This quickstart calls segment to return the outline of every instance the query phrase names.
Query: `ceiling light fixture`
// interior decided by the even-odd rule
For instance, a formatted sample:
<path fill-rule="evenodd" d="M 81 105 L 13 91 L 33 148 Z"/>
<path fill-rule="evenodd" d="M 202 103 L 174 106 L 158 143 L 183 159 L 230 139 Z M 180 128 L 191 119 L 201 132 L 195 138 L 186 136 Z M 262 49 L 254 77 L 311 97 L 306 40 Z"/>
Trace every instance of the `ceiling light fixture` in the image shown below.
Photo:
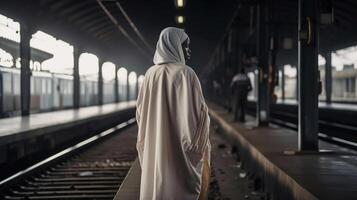
<path fill-rule="evenodd" d="M 176 19 L 178 24 L 183 24 L 184 22 L 184 17 L 182 16 L 177 16 Z"/>
<path fill-rule="evenodd" d="M 180 8 L 184 7 L 184 0 L 176 0 L 176 5 L 179 9 Z"/>

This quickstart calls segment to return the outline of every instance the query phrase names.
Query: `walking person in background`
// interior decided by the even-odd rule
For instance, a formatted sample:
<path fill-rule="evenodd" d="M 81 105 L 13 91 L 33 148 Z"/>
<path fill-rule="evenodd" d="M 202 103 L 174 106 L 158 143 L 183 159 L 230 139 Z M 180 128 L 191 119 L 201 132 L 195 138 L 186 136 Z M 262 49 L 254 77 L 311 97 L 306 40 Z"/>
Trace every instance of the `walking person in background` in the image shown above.
<path fill-rule="evenodd" d="M 239 122 L 245 122 L 245 109 L 246 109 L 248 93 L 252 90 L 251 82 L 248 76 L 246 75 L 244 67 L 242 67 L 239 73 L 234 76 L 231 82 L 231 86 L 233 93 L 235 106 L 234 107 L 234 119 L 232 120 L 237 121 L 239 117 Z"/>
<path fill-rule="evenodd" d="M 195 73 L 190 67 L 186 66 L 186 62 L 190 55 L 188 35 L 181 29 L 171 27 L 163 30 L 159 37 L 154 58 L 154 65 L 147 70 L 137 101 L 137 111 L 136 115 L 138 126 L 137 148 L 142 172 L 141 176 L 140 195 L 140 200 L 190 200 L 205 199 L 207 194 L 208 186 L 210 153 L 209 130 L 210 121 L 206 104 L 202 92 L 199 80 Z"/>

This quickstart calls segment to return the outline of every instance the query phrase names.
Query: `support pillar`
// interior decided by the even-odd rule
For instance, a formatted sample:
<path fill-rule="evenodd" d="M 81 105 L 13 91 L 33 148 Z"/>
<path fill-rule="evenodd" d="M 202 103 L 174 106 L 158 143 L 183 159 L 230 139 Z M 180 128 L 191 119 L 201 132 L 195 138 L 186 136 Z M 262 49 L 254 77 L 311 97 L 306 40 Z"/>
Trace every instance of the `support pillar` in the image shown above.
<path fill-rule="evenodd" d="M 30 40 L 32 36 L 32 31 L 31 27 L 26 24 L 21 24 L 20 37 L 21 42 L 20 43 L 20 48 L 21 68 L 20 72 L 21 74 L 21 78 L 20 82 L 21 86 L 21 115 L 24 116 L 29 116 L 30 112 L 30 107 L 31 101 L 30 103 L 31 97 L 30 85 L 31 83 L 31 76 L 30 63 L 31 55 Z"/>
<path fill-rule="evenodd" d="M 236 54 L 234 55 L 235 59 L 236 70 L 237 73 L 241 71 L 240 70 L 244 67 L 243 64 L 243 52 L 241 44 L 237 44 L 236 50 Z"/>
<path fill-rule="evenodd" d="M 325 89 L 326 99 L 326 103 L 329 104 L 331 103 L 332 87 L 332 71 L 331 56 L 331 52 L 329 52 L 325 54 L 325 58 L 326 62 L 325 67 Z"/>
<path fill-rule="evenodd" d="M 117 75 L 119 67 L 116 65 L 115 66 L 115 80 L 114 91 L 115 89 L 114 93 L 115 97 L 115 102 L 117 102 L 118 104 L 119 100 L 119 90 L 118 92 L 119 88 L 118 75 Z"/>
<path fill-rule="evenodd" d="M 276 65 L 278 49 L 278 41 L 279 31 L 277 31 L 279 27 L 279 26 L 274 23 L 269 23 L 272 21 L 276 21 L 277 16 L 275 15 L 276 11 L 274 6 L 273 6 L 269 4 L 273 1 L 268 1 L 268 14 L 267 14 L 269 22 L 268 31 L 269 34 L 267 36 L 269 39 L 269 74 L 268 78 L 269 90 L 269 106 L 270 108 L 270 103 L 276 103 L 277 99 L 277 97 L 275 93 L 275 86 L 276 86 L 279 79 L 278 74 L 279 71 Z"/>
<path fill-rule="evenodd" d="M 102 59 L 99 59 L 98 68 L 99 66 L 98 71 L 98 105 L 103 105 L 103 78 L 102 69 L 103 63 L 104 63 Z"/>
<path fill-rule="evenodd" d="M 280 92 L 282 92 L 281 96 L 282 94 L 282 99 L 284 102 L 285 98 L 285 68 L 286 67 L 282 66 L 282 71 L 281 69 L 282 75 L 281 83 L 282 85 L 282 91 Z"/>
<path fill-rule="evenodd" d="M 269 122 L 269 104 L 270 106 L 269 97 L 270 92 L 269 89 L 269 85 L 268 81 L 269 75 L 269 65 L 268 42 L 268 34 L 266 24 L 266 20 L 268 17 L 267 8 L 264 0 L 261 0 L 257 7 L 257 44 L 258 66 L 258 72 L 259 70 L 257 89 L 258 89 L 257 110 L 256 117 L 257 115 L 257 126 L 267 126 Z"/>
<path fill-rule="evenodd" d="M 80 84 L 79 67 L 79 57 L 81 53 L 80 49 L 78 48 L 74 48 L 73 55 L 74 61 L 73 66 L 73 105 L 74 109 L 78 109 L 80 106 Z"/>
<path fill-rule="evenodd" d="M 126 84 L 127 82 L 126 87 L 126 100 L 129 101 L 130 101 L 130 92 L 129 77 L 129 70 L 127 73 L 127 79 L 125 80 L 127 80 Z"/>
<path fill-rule="evenodd" d="M 298 23 L 298 39 L 299 37 L 298 46 L 298 66 L 299 88 L 299 110 L 298 143 L 299 151 L 318 151 L 318 145 L 318 86 L 318 38 L 319 28 L 317 19 L 319 15 L 318 0 L 299 0 L 298 3 L 299 14 Z"/>

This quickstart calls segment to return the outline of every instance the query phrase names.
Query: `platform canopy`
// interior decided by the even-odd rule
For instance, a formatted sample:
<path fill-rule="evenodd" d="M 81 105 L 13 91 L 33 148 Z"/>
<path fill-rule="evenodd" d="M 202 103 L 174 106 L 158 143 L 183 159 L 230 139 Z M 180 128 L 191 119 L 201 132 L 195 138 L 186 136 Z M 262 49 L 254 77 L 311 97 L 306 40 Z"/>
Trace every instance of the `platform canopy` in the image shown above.
<path fill-rule="evenodd" d="M 125 66 L 134 70 L 145 70 L 148 66 L 152 65 L 152 58 L 159 33 L 164 28 L 170 26 L 177 26 L 185 28 L 191 38 L 193 55 L 192 60 L 190 65 L 196 68 L 203 66 L 214 47 L 223 33 L 228 22 L 237 6 L 236 0 L 219 1 L 209 0 L 188 0 L 184 1 L 184 7 L 180 8 L 175 0 L 169 1 L 156 0 L 148 1 L 141 0 L 125 1 L 107 1 L 102 0 L 101 2 L 119 24 L 138 45 L 139 48 L 131 43 L 127 37 L 116 27 L 100 5 L 97 0 L 35 0 L 31 1 L 13 0 L 11 1 L 0 1 L 0 13 L 19 21 L 21 23 L 30 23 L 34 25 L 36 29 L 41 30 L 67 42 L 75 46 L 81 45 L 88 52 L 105 55 L 110 60 L 116 61 L 121 66 Z M 140 32 L 147 42 L 148 46 L 137 36 L 126 20 L 116 2 L 119 2 L 121 6 Z M 176 21 L 178 16 L 182 16 L 183 24 L 179 25 Z M 144 51 L 146 55 L 141 52 Z"/>
<path fill-rule="evenodd" d="M 19 46 L 19 44 L 13 41 L 0 37 L 0 48 L 11 54 L 12 56 L 16 58 L 20 57 Z M 36 48 L 32 48 L 31 51 L 31 58 L 35 61 L 42 62 L 53 57 L 53 54 L 40 50 Z"/>

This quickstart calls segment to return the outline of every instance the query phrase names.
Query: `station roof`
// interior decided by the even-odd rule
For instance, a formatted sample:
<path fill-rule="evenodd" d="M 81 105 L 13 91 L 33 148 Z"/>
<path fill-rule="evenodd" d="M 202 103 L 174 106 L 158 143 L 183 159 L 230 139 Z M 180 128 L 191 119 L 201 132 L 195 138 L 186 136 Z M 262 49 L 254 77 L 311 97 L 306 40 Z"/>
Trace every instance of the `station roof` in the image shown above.
<path fill-rule="evenodd" d="M 109 11 L 122 27 L 138 45 L 141 50 L 134 45 L 120 32 L 101 7 L 97 0 L 34 0 L 30 1 L 18 0 L 0 1 L 0 12 L 5 15 L 23 23 L 30 23 L 35 25 L 35 29 L 44 31 L 75 46 L 81 45 L 85 51 L 96 53 L 100 58 L 106 56 L 120 65 L 136 70 L 143 71 L 148 67 L 152 65 L 152 59 L 157 39 L 161 30 L 166 27 L 171 26 L 177 26 L 175 20 L 175 16 L 182 15 L 185 17 L 185 29 L 191 38 L 193 57 L 191 64 L 194 68 L 200 66 L 204 65 L 212 50 L 224 32 L 225 28 L 235 9 L 236 5 L 235 0 L 215 1 L 217 0 L 187 0 L 184 9 L 176 9 L 174 0 L 127 0 L 119 1 L 122 7 L 142 34 L 145 39 L 151 48 L 146 48 L 145 44 L 138 38 L 122 14 L 115 1 L 102 0 L 103 5 Z M 145 51 L 146 56 L 140 52 Z"/>
<path fill-rule="evenodd" d="M 357 1 L 351 0 L 338 1 L 336 0 L 322 0 L 320 6 L 322 13 L 328 13 L 332 7 L 332 24 L 320 24 L 319 41 L 319 51 L 322 55 L 328 52 L 333 51 L 352 46 L 357 45 L 357 21 L 353 19 L 357 19 Z M 272 11 L 269 19 L 267 19 L 267 26 L 274 27 L 274 33 L 278 41 L 279 48 L 277 65 L 290 64 L 297 65 L 297 56 L 298 40 L 297 36 L 298 32 L 298 0 L 265 0 L 268 8 Z M 240 36 L 240 43 L 245 46 L 248 53 L 255 54 L 256 42 L 256 22 L 257 10 L 252 8 L 260 1 L 258 0 L 241 0 L 239 10 L 233 26 L 239 31 L 237 31 Z M 284 38 L 289 38 L 293 40 L 292 48 L 283 50 L 282 45 Z"/>
<path fill-rule="evenodd" d="M 44 31 L 68 42 L 75 46 L 82 46 L 85 51 L 97 54 L 100 57 L 113 61 L 119 65 L 143 72 L 152 64 L 152 59 L 158 35 L 163 28 L 170 26 L 177 26 L 175 16 L 181 15 L 185 16 L 185 29 L 191 38 L 192 58 L 189 64 L 198 71 L 205 66 L 213 51 L 225 32 L 227 25 L 231 22 L 232 16 L 237 14 L 233 24 L 240 36 L 241 42 L 254 48 L 256 42 L 254 19 L 256 15 L 254 8 L 258 0 L 226 0 L 222 1 L 212 0 L 187 0 L 184 9 L 176 9 L 174 0 L 126 0 L 118 1 L 122 7 L 142 34 L 148 44 L 149 48 L 143 43 L 130 26 L 114 0 L 102 0 L 103 5 L 113 16 L 127 33 L 137 44 L 138 48 L 134 45 L 119 31 L 101 7 L 96 0 L 34 0 L 30 1 L 20 0 L 12 0 L 10 1 L 0 1 L 0 12 L 5 15 L 21 22 L 34 24 L 37 29 Z M 320 37 L 320 52 L 326 52 L 357 44 L 357 20 L 357 2 L 353 0 L 346 0 L 342 1 L 330 1 L 334 10 L 334 24 L 321 26 Z M 295 63 L 297 56 L 297 23 L 298 9 L 297 0 L 265 0 L 273 11 L 272 21 L 268 24 L 274 24 L 279 38 L 291 37 L 294 41 L 292 50 L 280 51 L 281 64 L 288 62 Z"/>

